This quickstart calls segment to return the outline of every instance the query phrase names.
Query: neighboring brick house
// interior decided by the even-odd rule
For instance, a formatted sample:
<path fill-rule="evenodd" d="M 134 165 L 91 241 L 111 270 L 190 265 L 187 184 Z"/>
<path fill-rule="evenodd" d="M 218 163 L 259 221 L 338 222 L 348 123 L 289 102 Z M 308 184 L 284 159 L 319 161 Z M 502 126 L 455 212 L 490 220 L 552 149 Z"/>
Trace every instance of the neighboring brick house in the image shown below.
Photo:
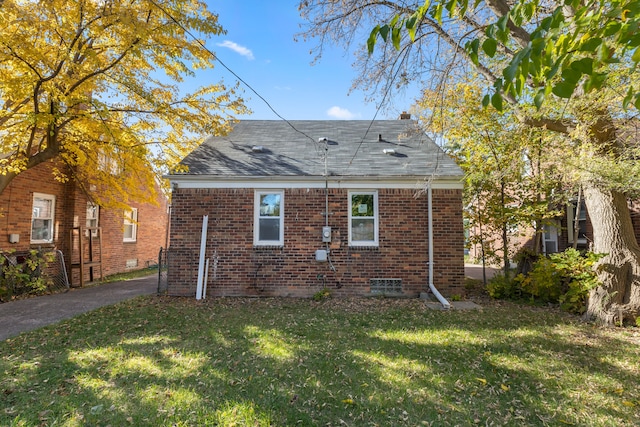
<path fill-rule="evenodd" d="M 168 200 L 162 192 L 158 192 L 157 206 L 145 203 L 132 203 L 128 216 L 133 217 L 134 221 L 125 219 L 125 214 L 122 210 L 106 209 L 93 205 L 81 187 L 71 180 L 63 184 L 53 178 L 54 162 L 47 162 L 18 175 L 0 195 L 0 236 L 4 236 L 0 242 L 0 252 L 15 251 L 19 253 L 34 249 L 57 249 L 62 251 L 72 285 L 80 285 L 79 269 L 71 266 L 79 261 L 79 241 L 77 229 L 72 240 L 70 231 L 75 227 L 100 227 L 102 232 L 100 240 L 102 248 L 101 259 L 103 276 L 139 269 L 156 264 L 160 247 L 166 246 L 168 219 Z M 91 270 L 85 267 L 84 281 L 99 279 L 98 265 Z M 84 260 L 89 259 L 88 248 L 89 232 L 84 232 Z M 99 245 L 94 235 L 94 261 L 100 261 L 97 251 Z"/>
<path fill-rule="evenodd" d="M 563 214 L 544 226 L 539 238 L 539 246 L 543 254 L 562 252 L 569 248 L 573 247 L 574 241 L 577 238 L 576 246 L 578 250 L 590 250 L 593 239 L 593 229 L 586 205 L 582 199 L 579 211 L 577 207 L 577 200 L 573 199 L 561 210 Z M 509 247 L 512 258 L 524 248 L 531 250 L 535 249 L 535 230 L 532 226 L 525 229 L 521 229 L 509 235 Z M 629 207 L 636 240 L 640 241 L 640 201 L 633 201 L 629 200 Z M 482 251 L 479 243 L 469 246 L 469 254 L 471 258 L 480 260 Z M 499 248 L 501 236 L 497 234 L 491 237 L 496 252 L 500 257 L 503 251 Z M 577 212 L 578 233 L 575 233 L 576 219 Z M 471 234 L 476 230 L 470 230 Z"/>
<path fill-rule="evenodd" d="M 168 176 L 172 187 L 172 209 L 168 280 L 168 294 L 194 296 L 199 276 L 200 250 L 203 216 L 209 216 L 204 257 L 209 260 L 206 296 L 285 296 L 310 297 L 327 285 L 335 296 L 394 294 L 414 297 L 429 290 L 428 182 L 432 187 L 433 261 L 432 283 L 445 296 L 464 295 L 462 200 L 462 170 L 410 120 L 382 120 L 378 121 L 241 121 L 228 136 L 210 138 L 182 161 L 190 171 Z"/>

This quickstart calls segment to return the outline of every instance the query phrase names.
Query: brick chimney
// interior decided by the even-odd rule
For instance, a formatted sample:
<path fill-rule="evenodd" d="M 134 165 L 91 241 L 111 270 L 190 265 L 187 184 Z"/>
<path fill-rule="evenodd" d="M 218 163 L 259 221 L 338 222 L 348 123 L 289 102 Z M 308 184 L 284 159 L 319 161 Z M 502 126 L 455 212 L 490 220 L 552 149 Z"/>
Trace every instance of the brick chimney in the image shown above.
<path fill-rule="evenodd" d="M 410 120 L 411 118 L 411 114 L 406 112 L 407 111 L 403 111 L 400 115 L 400 120 Z"/>

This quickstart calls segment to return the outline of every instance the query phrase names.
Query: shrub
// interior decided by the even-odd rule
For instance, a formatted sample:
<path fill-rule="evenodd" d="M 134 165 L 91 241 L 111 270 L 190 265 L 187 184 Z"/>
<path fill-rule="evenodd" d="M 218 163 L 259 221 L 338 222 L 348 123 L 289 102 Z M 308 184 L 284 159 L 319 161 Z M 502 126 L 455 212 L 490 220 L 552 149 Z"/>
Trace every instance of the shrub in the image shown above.
<path fill-rule="evenodd" d="M 527 275 L 519 274 L 511 280 L 501 274 L 494 277 L 487 286 L 487 291 L 491 297 L 501 299 L 517 299 L 528 296 L 532 301 L 546 303 L 559 303 L 562 309 L 571 313 L 580 314 L 584 313 L 589 291 L 599 284 L 593 266 L 605 255 L 588 252 L 583 254 L 571 248 L 563 252 L 541 257 L 536 261 Z"/>
<path fill-rule="evenodd" d="M 55 256 L 53 252 L 44 252 L 36 250 L 31 250 L 19 256 L 15 255 L 15 251 L 11 251 L 4 254 L 2 258 L 4 261 L 0 270 L 0 297 L 4 300 L 11 299 L 17 296 L 27 294 L 41 294 L 45 292 L 50 284 L 50 279 L 43 275 L 42 273 L 53 260 Z"/>
<path fill-rule="evenodd" d="M 487 284 L 487 292 L 490 297 L 497 299 L 518 299 L 521 295 L 521 290 L 516 279 L 511 279 L 508 275 L 506 276 L 502 273 L 496 273 L 493 278 L 490 279 Z"/>
<path fill-rule="evenodd" d="M 312 299 L 315 301 L 321 301 L 326 299 L 331 298 L 331 292 L 328 288 L 324 287 L 313 295 Z"/>

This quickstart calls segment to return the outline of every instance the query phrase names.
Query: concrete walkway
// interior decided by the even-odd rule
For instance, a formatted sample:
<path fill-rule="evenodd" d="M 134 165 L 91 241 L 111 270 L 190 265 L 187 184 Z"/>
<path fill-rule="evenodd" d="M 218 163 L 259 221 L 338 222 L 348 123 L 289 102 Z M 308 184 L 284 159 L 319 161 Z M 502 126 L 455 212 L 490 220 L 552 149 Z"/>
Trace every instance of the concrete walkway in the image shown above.
<path fill-rule="evenodd" d="M 483 266 L 478 264 L 465 264 L 465 276 L 474 279 L 479 280 L 483 280 Z M 490 280 L 496 273 L 501 271 L 501 269 L 487 266 L 485 268 L 486 279 Z"/>
<path fill-rule="evenodd" d="M 18 300 L 0 304 L 0 342 L 16 335 L 55 323 L 98 308 L 112 304 L 141 295 L 149 295 L 157 292 L 158 276 L 154 275 L 141 278 L 82 288 L 73 288 L 65 293 L 41 296 L 23 300 Z"/>

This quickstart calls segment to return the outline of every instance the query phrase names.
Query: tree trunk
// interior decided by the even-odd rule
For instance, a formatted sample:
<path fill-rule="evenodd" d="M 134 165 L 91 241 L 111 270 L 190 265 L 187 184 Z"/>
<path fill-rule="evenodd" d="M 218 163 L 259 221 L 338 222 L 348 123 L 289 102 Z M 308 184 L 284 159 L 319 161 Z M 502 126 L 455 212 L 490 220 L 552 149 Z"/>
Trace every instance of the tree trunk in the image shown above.
<path fill-rule="evenodd" d="M 602 284 L 590 292 L 585 317 L 606 325 L 612 325 L 633 322 L 640 316 L 640 248 L 635 237 L 626 195 L 615 191 L 599 188 L 595 185 L 584 185 L 584 198 L 593 228 L 594 252 L 608 254 L 597 263 L 597 275 Z"/>

